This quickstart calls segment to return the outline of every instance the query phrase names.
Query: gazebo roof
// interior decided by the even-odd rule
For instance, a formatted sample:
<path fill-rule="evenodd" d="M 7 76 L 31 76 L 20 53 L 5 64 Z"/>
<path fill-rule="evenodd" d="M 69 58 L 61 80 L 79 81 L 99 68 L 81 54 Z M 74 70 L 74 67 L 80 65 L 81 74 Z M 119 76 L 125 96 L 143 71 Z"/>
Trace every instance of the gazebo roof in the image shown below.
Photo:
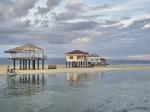
<path fill-rule="evenodd" d="M 44 49 L 36 46 L 30 43 L 28 44 L 26 44 L 12 49 L 5 51 L 5 53 L 14 53 L 28 51 L 34 51 L 39 50 L 43 51 Z"/>
<path fill-rule="evenodd" d="M 86 52 L 79 50 L 76 50 L 72 51 L 65 54 L 79 54 L 88 55 L 88 52 Z"/>

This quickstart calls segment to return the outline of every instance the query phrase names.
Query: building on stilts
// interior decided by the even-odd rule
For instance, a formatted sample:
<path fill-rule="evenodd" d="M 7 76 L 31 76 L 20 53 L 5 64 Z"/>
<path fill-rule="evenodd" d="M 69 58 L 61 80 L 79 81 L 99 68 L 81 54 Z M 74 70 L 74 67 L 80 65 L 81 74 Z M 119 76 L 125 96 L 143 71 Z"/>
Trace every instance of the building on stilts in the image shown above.
<path fill-rule="evenodd" d="M 44 53 L 44 49 L 29 43 L 30 44 L 26 44 L 12 49 L 5 51 L 5 53 L 10 53 L 11 55 L 12 56 L 8 59 L 11 59 L 13 62 L 13 67 L 14 71 L 16 69 L 28 70 L 26 69 L 44 69 L 44 65 L 46 58 L 45 54 Z M 15 66 L 18 65 L 19 65 L 19 67 Z"/>

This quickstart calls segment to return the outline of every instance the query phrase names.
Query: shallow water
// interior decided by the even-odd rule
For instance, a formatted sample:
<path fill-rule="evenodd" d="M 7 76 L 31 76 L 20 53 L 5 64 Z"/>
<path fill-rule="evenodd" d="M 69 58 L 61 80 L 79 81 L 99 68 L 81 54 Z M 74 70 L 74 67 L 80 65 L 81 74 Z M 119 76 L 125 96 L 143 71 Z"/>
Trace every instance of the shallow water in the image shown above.
<path fill-rule="evenodd" d="M 26 75 L 28 76 L 19 75 L 15 78 L 7 78 L 7 76 L 0 76 L 0 112 L 150 112 L 150 71 L 120 71 L 118 72 L 110 72 L 88 73 L 67 73 L 49 75 L 47 74 L 41 75 L 43 74 L 37 75 Z"/>

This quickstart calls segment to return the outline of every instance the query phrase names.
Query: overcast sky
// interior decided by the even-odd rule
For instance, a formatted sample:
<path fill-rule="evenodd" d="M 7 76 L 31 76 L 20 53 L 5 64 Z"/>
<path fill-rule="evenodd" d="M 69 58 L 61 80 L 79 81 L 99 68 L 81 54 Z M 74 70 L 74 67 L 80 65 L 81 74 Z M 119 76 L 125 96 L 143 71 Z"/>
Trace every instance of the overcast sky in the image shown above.
<path fill-rule="evenodd" d="M 73 50 L 78 49 L 98 54 L 105 57 L 116 58 L 150 58 L 150 48 L 150 0 L 0 0 L 0 56 L 3 57 L 9 55 L 2 53 L 6 50 L 23 44 L 30 43 L 36 44 L 46 49 L 46 54 L 50 57 L 63 57 L 66 52 Z"/>

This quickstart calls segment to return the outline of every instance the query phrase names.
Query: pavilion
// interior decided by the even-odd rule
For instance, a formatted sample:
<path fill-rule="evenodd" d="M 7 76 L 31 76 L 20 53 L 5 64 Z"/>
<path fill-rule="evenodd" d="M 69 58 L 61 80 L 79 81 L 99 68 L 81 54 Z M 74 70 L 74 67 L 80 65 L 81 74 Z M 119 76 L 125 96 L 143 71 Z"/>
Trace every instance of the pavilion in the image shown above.
<path fill-rule="evenodd" d="M 40 61 L 41 61 L 42 68 L 41 66 L 41 68 L 44 69 L 44 62 L 46 59 L 46 57 L 44 53 L 44 49 L 36 46 L 32 44 L 28 43 L 30 44 L 26 44 L 12 49 L 5 51 L 5 53 L 9 53 L 11 54 L 11 58 L 8 58 L 13 60 L 13 69 L 16 69 L 16 64 L 18 60 L 19 62 L 19 69 L 24 69 L 22 70 L 29 69 L 40 69 Z"/>

